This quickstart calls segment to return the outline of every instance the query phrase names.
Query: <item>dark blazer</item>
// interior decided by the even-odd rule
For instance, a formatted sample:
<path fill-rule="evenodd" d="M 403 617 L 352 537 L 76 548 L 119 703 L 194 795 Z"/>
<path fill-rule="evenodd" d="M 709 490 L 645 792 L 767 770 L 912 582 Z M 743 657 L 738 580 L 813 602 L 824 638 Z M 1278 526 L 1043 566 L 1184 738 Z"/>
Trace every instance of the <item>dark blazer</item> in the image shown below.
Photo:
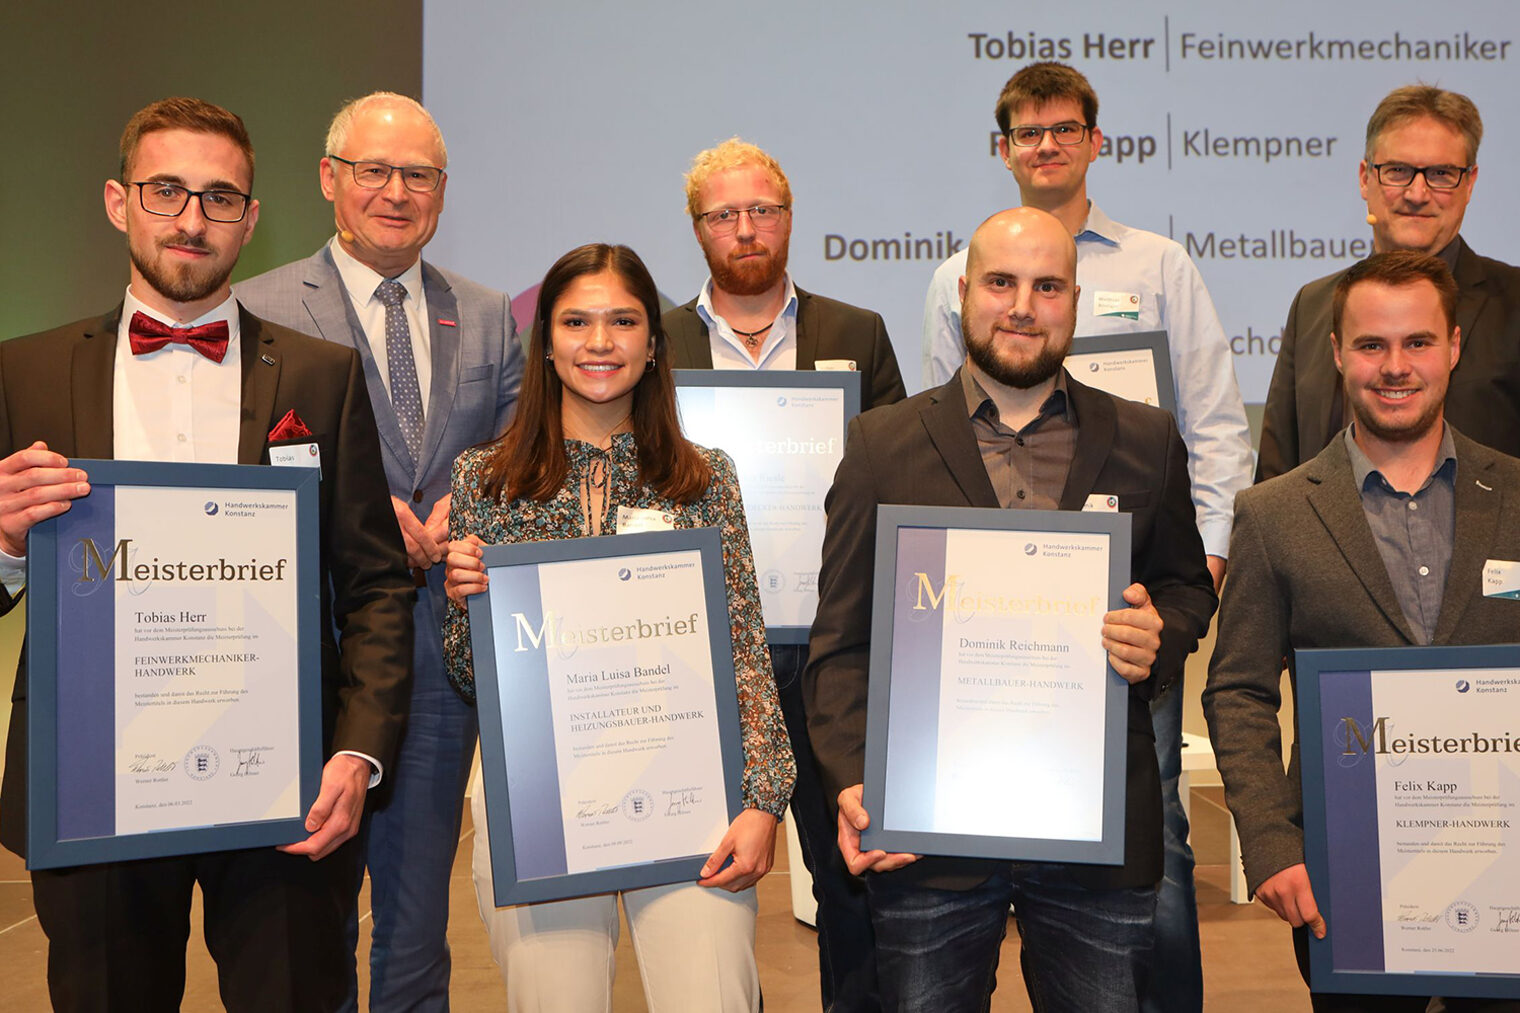
<path fill-rule="evenodd" d="M 818 360 L 853 359 L 863 376 L 862 410 L 902 400 L 907 395 L 895 355 L 880 314 L 796 288 L 797 302 L 797 370 L 813 370 Z M 673 368 L 712 369 L 713 365 L 709 331 L 696 309 L 697 299 L 666 312 L 661 319 L 673 357 Z"/>
<path fill-rule="evenodd" d="M 856 417 L 850 424 L 845 452 L 826 502 L 827 520 L 820 577 L 820 606 L 810 635 L 811 660 L 803 678 L 810 736 L 830 803 L 844 787 L 862 782 L 877 506 L 884 503 L 996 508 L 999 504 L 979 453 L 958 371 L 946 385 Z M 1181 677 L 1185 660 L 1207 628 L 1217 603 L 1196 525 L 1184 445 L 1169 413 L 1112 397 L 1067 377 L 1068 391 L 1078 419 L 1077 445 L 1059 506 L 1078 511 L 1092 493 L 1118 494 L 1120 509 L 1133 514 L 1132 578 L 1146 586 L 1164 622 L 1161 647 L 1149 680 L 1130 688 L 1125 865 L 1083 867 L 1079 878 L 1094 888 L 1139 886 L 1157 883 L 1162 873 L 1162 834 L 1159 778 L 1148 700 L 1155 692 Z M 981 859 L 926 858 L 889 876 L 941 888 L 967 888 L 985 880 L 997 864 Z"/>
<path fill-rule="evenodd" d="M 518 394 L 524 362 L 506 295 L 422 261 L 421 269 L 429 317 L 432 372 L 420 461 L 412 459 L 370 346 L 354 312 L 329 248 L 325 245 L 313 255 L 237 284 L 235 294 L 246 308 L 267 321 L 358 350 L 376 419 L 384 468 L 391 495 L 410 503 L 419 520 L 426 520 L 438 500 L 449 492 L 453 460 L 467 448 L 498 436 L 505 430 Z M 419 652 L 419 662 L 441 658 L 441 631 L 446 605 L 444 566 L 434 566 L 427 571 L 427 593 L 420 604 L 430 606 L 432 622 L 423 630 L 426 613 L 418 614 L 419 634 L 434 639 L 434 649 Z M 443 683 L 441 664 L 433 677 Z"/>
<path fill-rule="evenodd" d="M 351 349 L 313 339 L 264 322 L 242 309 L 240 320 L 242 407 L 237 459 L 240 464 L 268 464 L 267 433 L 292 409 L 316 436 L 323 470 L 320 494 L 322 614 L 320 625 L 323 690 L 324 743 L 329 752 L 354 749 L 390 766 L 406 719 L 413 632 L 410 612 L 415 595 L 385 484 L 375 426 L 357 355 Z M 68 458 L 113 458 L 113 368 L 121 306 L 106 316 L 0 343 L 0 458 L 39 440 Z M 24 650 L 16 678 L 0 809 L 0 844 L 25 855 L 26 777 L 26 675 Z M 0 612 L 7 612 L 19 601 L 0 589 Z M 335 626 L 342 634 L 341 652 L 334 636 Z"/>
<path fill-rule="evenodd" d="M 1269 876 L 1304 861 L 1299 750 L 1295 740 L 1284 774 L 1278 717 L 1284 657 L 1296 695 L 1292 650 L 1303 648 L 1390 647 L 1416 644 L 1368 525 L 1344 440 L 1337 438 L 1313 460 L 1284 475 L 1242 492 L 1237 499 L 1228 577 L 1224 589 L 1217 642 L 1202 700 L 1229 806 L 1238 826 L 1246 875 L 1252 892 Z M 1453 432 L 1458 464 L 1455 483 L 1455 541 L 1433 644 L 1483 644 L 1520 642 L 1520 602 L 1482 596 L 1482 570 L 1486 559 L 1520 560 L 1520 462 Z"/>
<path fill-rule="evenodd" d="M 1454 276 L 1459 288 L 1457 323 L 1461 331 L 1461 358 L 1452 375 L 1446 402 L 1446 419 L 1472 439 L 1512 456 L 1520 456 L 1520 268 L 1478 255 L 1459 236 Z M 1287 472 L 1318 454 L 1350 420 L 1344 413 L 1341 381 L 1330 346 L 1334 289 L 1344 270 L 1307 284 L 1296 295 L 1286 322 L 1265 406 L 1256 478 L 1258 482 Z"/>

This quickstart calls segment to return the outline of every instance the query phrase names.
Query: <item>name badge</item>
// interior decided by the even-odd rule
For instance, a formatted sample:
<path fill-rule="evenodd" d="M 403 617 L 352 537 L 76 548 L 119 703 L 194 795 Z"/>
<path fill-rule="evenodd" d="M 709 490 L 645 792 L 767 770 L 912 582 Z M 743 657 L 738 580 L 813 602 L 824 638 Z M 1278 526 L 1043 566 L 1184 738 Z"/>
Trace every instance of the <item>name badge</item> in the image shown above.
<path fill-rule="evenodd" d="M 1138 321 L 1141 302 L 1139 294 L 1126 292 L 1098 291 L 1093 295 L 1093 316 L 1098 317 L 1116 317 Z"/>
<path fill-rule="evenodd" d="M 1510 561 L 1490 559 L 1485 562 L 1483 570 L 1483 596 L 1520 600 L 1520 561 Z"/>
<path fill-rule="evenodd" d="M 1083 511 L 1108 512 L 1118 512 L 1118 495 L 1104 494 L 1092 494 L 1087 497 L 1082 508 Z"/>
<path fill-rule="evenodd" d="M 315 442 L 301 444 L 290 444 L 278 446 L 272 446 L 268 448 L 271 466 L 279 466 L 315 468 L 320 470 L 321 466 L 319 445 Z"/>
<path fill-rule="evenodd" d="M 830 359 L 826 360 L 815 360 L 814 367 L 816 371 L 858 371 L 858 366 L 856 360 L 844 359 Z"/>
<path fill-rule="evenodd" d="M 616 522 L 618 534 L 626 534 L 653 531 L 666 531 L 675 529 L 674 514 L 646 508 L 632 508 L 625 506 L 618 506 Z"/>

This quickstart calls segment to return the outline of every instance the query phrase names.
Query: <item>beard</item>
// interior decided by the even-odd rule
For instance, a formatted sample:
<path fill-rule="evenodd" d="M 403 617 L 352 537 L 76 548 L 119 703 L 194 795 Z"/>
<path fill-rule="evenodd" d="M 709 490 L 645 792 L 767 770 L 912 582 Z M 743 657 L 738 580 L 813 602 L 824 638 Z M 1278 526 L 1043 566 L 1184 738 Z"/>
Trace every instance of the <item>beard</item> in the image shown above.
<path fill-rule="evenodd" d="M 789 235 L 783 235 L 777 247 L 772 249 L 757 241 L 737 247 L 724 259 L 703 243 L 703 251 L 716 288 L 733 295 L 752 296 L 767 292 L 781 281 L 787 269 L 789 246 Z M 739 260 L 757 252 L 764 252 L 764 256 Z"/>
<path fill-rule="evenodd" d="M 1443 393 L 1439 396 L 1429 396 L 1432 392 L 1426 391 L 1427 405 L 1420 415 L 1414 418 L 1386 424 L 1371 407 L 1355 396 L 1349 387 L 1342 392 L 1359 428 L 1385 443 L 1399 443 L 1415 441 L 1425 436 L 1441 421 L 1445 398 Z"/>
<path fill-rule="evenodd" d="M 963 339 L 969 359 L 986 375 L 997 382 L 1009 387 L 1022 390 L 1035 387 L 1054 377 L 1061 368 L 1071 344 L 1070 336 L 1063 342 L 1055 343 L 1047 329 L 1045 344 L 1037 354 L 1023 363 L 1008 363 L 997 356 L 991 335 L 983 339 L 974 338 L 964 314 L 962 320 Z"/>
<path fill-rule="evenodd" d="M 166 266 L 162 259 L 149 256 L 134 242 L 129 242 L 129 251 L 134 266 L 152 289 L 167 299 L 179 303 L 196 302 L 214 293 L 228 281 L 236 262 L 224 265 L 211 258 L 202 264 L 186 263 L 173 268 Z M 191 237 L 181 232 L 155 241 L 154 248 L 160 253 L 168 244 L 206 250 L 212 249 L 203 237 Z"/>

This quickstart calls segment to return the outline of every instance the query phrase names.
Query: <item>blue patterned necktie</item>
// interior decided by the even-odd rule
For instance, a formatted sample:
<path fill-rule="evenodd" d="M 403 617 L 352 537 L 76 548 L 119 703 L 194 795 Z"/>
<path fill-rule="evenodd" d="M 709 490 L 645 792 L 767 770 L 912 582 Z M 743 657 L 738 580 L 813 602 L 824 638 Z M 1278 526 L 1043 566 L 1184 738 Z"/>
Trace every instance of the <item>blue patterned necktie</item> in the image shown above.
<path fill-rule="evenodd" d="M 377 287 L 375 295 L 385 307 L 385 339 L 392 406 L 413 460 L 419 462 L 424 422 L 410 327 L 402 305 L 406 294 L 404 286 L 392 279 L 386 279 Z"/>

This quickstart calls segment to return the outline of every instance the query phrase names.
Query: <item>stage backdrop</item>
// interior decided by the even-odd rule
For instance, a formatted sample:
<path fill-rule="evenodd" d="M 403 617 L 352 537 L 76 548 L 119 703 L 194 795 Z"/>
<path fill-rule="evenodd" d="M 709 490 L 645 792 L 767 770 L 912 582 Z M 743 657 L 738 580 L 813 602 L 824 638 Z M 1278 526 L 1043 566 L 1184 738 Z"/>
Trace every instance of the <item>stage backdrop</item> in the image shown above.
<path fill-rule="evenodd" d="M 736 133 L 773 153 L 791 177 L 795 200 L 790 267 L 802 287 L 878 310 L 885 316 L 910 391 L 920 389 L 922 301 L 934 267 L 990 213 L 1019 201 L 1013 179 L 995 156 L 994 102 L 1007 77 L 1033 59 L 1062 59 L 1087 73 L 1098 92 L 1106 148 L 1089 173 L 1089 193 L 1116 220 L 1169 235 L 1185 245 L 1205 276 L 1232 341 L 1245 400 L 1263 401 L 1288 304 L 1300 284 L 1338 269 L 1371 249 L 1356 179 L 1367 115 L 1387 90 L 1419 79 L 1467 93 L 1486 117 L 1480 176 L 1463 235 L 1482 253 L 1515 262 L 1520 121 L 1514 100 L 1520 33 L 1512 2 L 1285 2 L 1236 8 L 1202 0 L 1072 1 L 1044 8 L 983 0 L 925 4 L 903 0 L 776 0 L 764 5 L 669 0 L 653 5 L 580 0 L 500 5 L 431 0 L 424 6 L 424 97 L 450 140 L 448 210 L 429 256 L 517 296 L 526 293 L 561 252 L 591 239 L 627 242 L 644 256 L 664 294 L 677 303 L 693 297 L 707 273 L 683 209 L 681 176 L 695 152 Z"/>

